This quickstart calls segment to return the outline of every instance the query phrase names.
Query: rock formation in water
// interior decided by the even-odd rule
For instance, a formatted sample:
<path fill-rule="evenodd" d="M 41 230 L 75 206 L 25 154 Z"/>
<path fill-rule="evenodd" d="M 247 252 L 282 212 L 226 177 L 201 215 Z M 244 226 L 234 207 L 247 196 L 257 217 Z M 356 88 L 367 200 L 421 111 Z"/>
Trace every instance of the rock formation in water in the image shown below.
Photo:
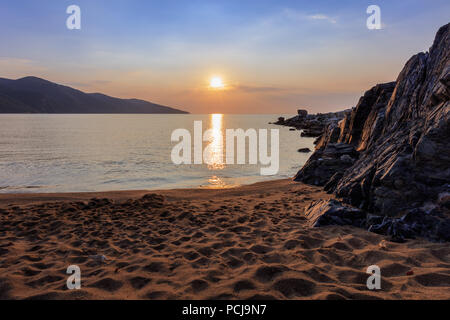
<path fill-rule="evenodd" d="M 333 113 L 330 113 L 309 115 L 307 111 L 300 109 L 297 116 L 287 119 L 283 117 L 278 118 L 278 121 L 273 124 L 286 126 L 294 128 L 298 130 L 302 130 L 301 137 L 317 137 L 321 136 L 326 126 L 327 126 L 331 123 L 334 123 L 344 118 L 349 111 L 350 110 Z"/>
<path fill-rule="evenodd" d="M 450 115 L 450 23 L 440 28 L 433 44 L 428 53 L 420 53 L 412 57 L 406 64 L 396 82 L 380 84 L 367 91 L 358 104 L 343 120 L 330 122 L 317 142 L 315 152 L 296 176 L 294 180 L 322 186 L 356 208 L 372 213 L 363 224 L 373 231 L 390 234 L 399 240 L 407 237 L 424 236 L 434 240 L 450 240 L 450 125 L 449 121 Z M 316 211 L 322 208 L 324 204 L 317 204 Z"/>

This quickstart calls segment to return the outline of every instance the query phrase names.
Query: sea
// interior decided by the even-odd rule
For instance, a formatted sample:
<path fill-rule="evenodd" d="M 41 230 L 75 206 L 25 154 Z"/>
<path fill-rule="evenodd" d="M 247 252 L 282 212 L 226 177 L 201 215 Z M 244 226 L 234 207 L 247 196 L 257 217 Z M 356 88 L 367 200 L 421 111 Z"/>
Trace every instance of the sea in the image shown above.
<path fill-rule="evenodd" d="M 291 178 L 305 164 L 310 154 L 296 152 L 301 148 L 314 148 L 314 138 L 300 137 L 300 131 L 292 131 L 288 128 L 271 124 L 281 115 L 230 115 L 226 114 L 184 115 L 126 114 L 122 115 L 90 114 L 53 115 L 45 114 L 2 114 L 0 118 L 0 193 L 96 192 L 101 191 L 200 188 L 227 188 L 276 179 Z M 279 168 L 275 175 L 261 175 L 261 168 L 268 167 L 259 162 L 255 164 L 248 164 L 250 139 L 246 140 L 246 158 L 244 164 L 226 164 L 226 129 L 253 129 L 257 132 L 267 129 L 269 145 L 271 137 L 271 129 L 279 129 Z M 194 154 L 194 121 L 201 121 L 203 132 L 211 128 L 212 140 L 203 142 L 200 150 L 208 150 L 209 162 L 200 164 L 190 163 L 175 164 L 172 155 L 174 147 L 180 142 L 172 141 L 173 132 L 179 129 L 192 134 L 191 150 Z M 211 141 L 213 147 L 206 148 Z M 271 144 L 267 149 L 270 155 Z"/>

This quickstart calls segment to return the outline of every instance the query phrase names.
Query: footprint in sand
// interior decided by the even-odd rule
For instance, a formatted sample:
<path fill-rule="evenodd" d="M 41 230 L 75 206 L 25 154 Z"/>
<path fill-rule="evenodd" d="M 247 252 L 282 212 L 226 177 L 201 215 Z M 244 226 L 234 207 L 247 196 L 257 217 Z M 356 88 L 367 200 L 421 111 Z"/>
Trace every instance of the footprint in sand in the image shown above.
<path fill-rule="evenodd" d="M 114 292 L 118 290 L 123 286 L 123 282 L 121 281 L 115 280 L 111 278 L 105 278 L 96 282 L 89 286 L 91 287 L 99 289 L 110 292 Z"/>
<path fill-rule="evenodd" d="M 284 266 L 264 266 L 258 268 L 255 273 L 254 276 L 255 279 L 261 282 L 269 282 L 286 272 L 290 269 Z"/>
<path fill-rule="evenodd" d="M 144 270 L 151 273 L 161 273 L 165 271 L 166 269 L 166 267 L 164 263 L 160 262 L 153 262 L 148 265 L 144 267 L 143 266 L 143 271 Z"/>
<path fill-rule="evenodd" d="M 60 276 L 52 276 L 49 275 L 45 276 L 33 281 L 25 283 L 28 286 L 35 288 L 37 288 L 45 285 L 63 280 L 64 278 Z"/>
<path fill-rule="evenodd" d="M 24 275 L 24 276 L 28 277 L 32 277 L 42 272 L 39 270 L 32 269 L 28 267 L 24 267 L 22 270 L 22 271 Z"/>
<path fill-rule="evenodd" d="M 420 284 L 427 287 L 450 287 L 450 275 L 439 273 L 428 273 L 426 274 L 418 275 L 414 277 L 415 281 L 416 281 Z"/>
<path fill-rule="evenodd" d="M 273 286 L 274 289 L 282 293 L 285 297 L 290 298 L 297 296 L 303 297 L 310 296 L 313 294 L 316 286 L 315 283 L 305 279 L 299 278 L 289 278 L 283 279 L 277 281 Z"/>
<path fill-rule="evenodd" d="M 10 292 L 13 288 L 8 279 L 0 278 L 0 300 L 5 300 L 10 299 L 10 295 L 9 294 Z"/>
<path fill-rule="evenodd" d="M 258 254 L 265 254 L 271 252 L 273 249 L 266 246 L 260 245 L 255 245 L 251 247 L 250 250 Z"/>
<path fill-rule="evenodd" d="M 144 296 L 145 299 L 154 300 L 164 299 L 168 294 L 167 292 L 163 291 L 153 291 L 146 293 Z"/>
<path fill-rule="evenodd" d="M 199 279 L 197 280 L 193 280 L 190 284 L 190 285 L 194 291 L 194 292 L 198 292 L 206 290 L 209 286 L 208 282 L 207 282 L 203 280 Z"/>
<path fill-rule="evenodd" d="M 233 290 L 236 292 L 240 292 L 246 290 L 252 290 L 256 288 L 256 287 L 253 282 L 252 282 L 248 280 L 239 280 L 241 281 L 237 281 L 233 286 Z"/>
<path fill-rule="evenodd" d="M 139 276 L 137 276 L 130 279 L 129 280 L 129 281 L 131 285 L 134 289 L 139 290 L 143 288 L 148 285 L 151 281 L 151 279 Z"/>

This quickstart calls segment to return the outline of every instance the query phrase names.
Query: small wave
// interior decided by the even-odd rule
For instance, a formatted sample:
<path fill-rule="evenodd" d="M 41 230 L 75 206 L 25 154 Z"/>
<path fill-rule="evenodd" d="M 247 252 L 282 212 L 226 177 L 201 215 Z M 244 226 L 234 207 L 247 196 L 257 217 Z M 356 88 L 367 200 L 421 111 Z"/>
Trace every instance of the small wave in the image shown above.
<path fill-rule="evenodd" d="M 0 187 L 0 190 L 11 190 L 28 189 L 36 189 L 45 188 L 45 186 L 2 186 L 4 187 Z"/>

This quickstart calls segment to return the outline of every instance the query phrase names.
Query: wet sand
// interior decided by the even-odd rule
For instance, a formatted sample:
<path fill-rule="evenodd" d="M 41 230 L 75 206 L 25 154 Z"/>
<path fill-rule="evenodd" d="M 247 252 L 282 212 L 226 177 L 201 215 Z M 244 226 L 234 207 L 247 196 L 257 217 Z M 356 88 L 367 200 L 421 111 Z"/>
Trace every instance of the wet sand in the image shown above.
<path fill-rule="evenodd" d="M 314 200 L 332 198 L 319 188 L 284 180 L 279 180 L 224 190 L 202 190 L 127 191 L 94 193 L 0 195 L 0 299 L 450 299 L 450 246 L 419 239 L 400 244 L 391 242 L 388 238 L 353 227 L 339 227 L 311 228 L 303 215 L 304 209 Z M 380 266 L 382 275 L 381 290 L 371 291 L 366 288 L 367 267 L 374 264 Z M 81 269 L 81 290 L 68 290 L 66 285 L 68 265 L 78 265 Z"/>

